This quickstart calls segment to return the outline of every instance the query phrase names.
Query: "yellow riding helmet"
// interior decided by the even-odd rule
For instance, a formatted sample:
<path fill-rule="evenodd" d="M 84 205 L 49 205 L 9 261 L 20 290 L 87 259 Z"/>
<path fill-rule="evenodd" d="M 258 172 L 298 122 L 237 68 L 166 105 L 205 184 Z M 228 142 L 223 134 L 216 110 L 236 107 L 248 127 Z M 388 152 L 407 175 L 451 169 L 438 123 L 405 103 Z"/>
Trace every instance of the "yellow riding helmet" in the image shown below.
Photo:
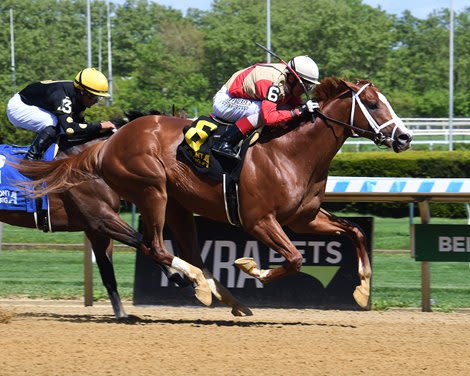
<path fill-rule="evenodd" d="M 74 81 L 74 85 L 77 89 L 86 91 L 91 94 L 98 96 L 105 97 L 111 97 L 108 93 L 108 81 L 105 75 L 96 69 L 94 68 L 85 68 L 79 72 L 76 76 Z"/>

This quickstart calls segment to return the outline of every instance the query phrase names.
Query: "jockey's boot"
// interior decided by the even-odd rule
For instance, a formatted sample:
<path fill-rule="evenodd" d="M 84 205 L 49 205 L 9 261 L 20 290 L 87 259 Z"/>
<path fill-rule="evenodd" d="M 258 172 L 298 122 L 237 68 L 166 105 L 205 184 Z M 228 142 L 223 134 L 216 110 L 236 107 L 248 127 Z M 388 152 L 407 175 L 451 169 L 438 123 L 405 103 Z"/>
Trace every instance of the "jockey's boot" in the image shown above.
<path fill-rule="evenodd" d="M 218 142 L 213 145 L 212 150 L 216 153 L 223 156 L 231 158 L 240 159 L 239 155 L 237 153 L 234 149 L 237 144 L 245 137 L 238 127 L 235 125 L 231 125 L 227 127 L 227 128 L 220 138 Z"/>
<path fill-rule="evenodd" d="M 37 134 L 30 147 L 24 158 L 24 159 L 29 160 L 40 160 L 47 149 L 56 139 L 57 135 L 57 131 L 55 127 L 49 126 L 42 130 Z"/>

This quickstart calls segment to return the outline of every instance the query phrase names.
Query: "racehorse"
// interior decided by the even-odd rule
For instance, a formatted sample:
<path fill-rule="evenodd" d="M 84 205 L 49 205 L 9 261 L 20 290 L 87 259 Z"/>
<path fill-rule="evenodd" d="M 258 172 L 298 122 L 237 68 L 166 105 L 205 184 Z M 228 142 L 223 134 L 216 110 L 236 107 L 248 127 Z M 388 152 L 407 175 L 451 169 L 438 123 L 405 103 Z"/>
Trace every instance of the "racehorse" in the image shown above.
<path fill-rule="evenodd" d="M 356 301 L 363 308 L 369 305 L 371 266 L 366 252 L 364 234 L 355 224 L 339 219 L 320 208 L 324 195 L 330 163 L 347 138 L 353 135 L 361 136 L 399 152 L 407 150 L 413 137 L 395 113 L 385 96 L 369 81 L 349 82 L 328 76 L 314 89 L 321 109 L 315 119 L 303 120 L 278 133 L 264 132 L 258 142 L 248 149 L 240 177 L 239 190 L 239 214 L 244 230 L 285 257 L 285 264 L 273 269 L 260 269 L 254 260 L 249 258 L 237 259 L 236 264 L 241 270 L 265 283 L 299 271 L 302 264 L 302 255 L 291 242 L 283 230 L 284 225 L 296 232 L 345 235 L 352 239 L 358 258 L 358 271 L 360 282 L 353 294 Z M 66 190 L 88 179 L 98 176 L 103 178 L 110 187 L 127 200 L 135 203 L 143 219 L 143 250 L 161 264 L 175 267 L 196 284 L 196 297 L 206 304 L 210 304 L 210 295 L 199 268 L 181 262 L 165 250 L 162 231 L 165 220 L 173 226 L 180 247 L 186 248 L 188 252 L 196 252 L 196 234 L 193 218 L 194 213 L 222 222 L 228 221 L 224 204 L 222 184 L 195 173 L 185 162 L 178 159 L 176 151 L 183 138 L 182 129 L 191 121 L 165 116 L 143 116 L 121 128 L 109 141 L 95 144 L 79 155 L 53 162 L 25 163 L 22 171 L 33 177 L 36 185 L 45 181 L 47 188 L 34 190 L 39 195 Z"/>
<path fill-rule="evenodd" d="M 119 216 L 120 198 L 102 179 L 94 179 L 82 183 L 65 192 L 49 194 L 50 227 L 53 232 L 65 232 L 84 231 L 90 241 L 93 250 L 103 283 L 106 288 L 116 319 L 124 319 L 128 317 L 124 310 L 117 288 L 117 284 L 112 261 L 113 239 L 134 248 L 139 248 L 142 241 L 142 235 L 137 232 Z M 232 296 L 217 280 L 213 279 L 211 287 L 215 296 L 222 302 L 230 306 L 234 315 L 251 315 L 251 311 Z M 30 228 L 36 228 L 34 214 L 20 211 L 0 210 L 0 221 L 16 226 Z M 69 146 L 62 142 L 60 147 L 64 149 L 58 153 L 57 159 L 62 159 L 68 156 L 77 155 L 90 146 L 101 140 L 90 141 L 80 145 Z M 168 268 L 162 268 L 169 279 L 183 287 L 187 286 L 177 273 Z M 203 263 L 200 259 L 200 254 L 195 254 L 196 261 L 190 258 L 193 254 L 187 255 L 181 255 L 192 262 Z M 135 111 L 128 116 L 135 116 Z M 205 274 L 210 275 L 206 269 Z"/>

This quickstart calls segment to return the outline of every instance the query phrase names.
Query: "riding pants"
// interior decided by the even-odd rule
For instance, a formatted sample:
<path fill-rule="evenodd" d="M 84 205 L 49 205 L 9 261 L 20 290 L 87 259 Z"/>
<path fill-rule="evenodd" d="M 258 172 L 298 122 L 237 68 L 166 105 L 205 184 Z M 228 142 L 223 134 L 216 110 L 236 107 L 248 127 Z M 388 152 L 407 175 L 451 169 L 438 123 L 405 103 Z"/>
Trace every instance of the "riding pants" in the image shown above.
<path fill-rule="evenodd" d="M 232 98 L 229 94 L 226 86 L 223 86 L 216 94 L 213 99 L 213 112 L 216 117 L 225 121 L 235 123 L 243 134 L 246 135 L 255 129 L 261 126 L 260 116 L 259 116 L 261 105 L 261 101 L 242 98 Z"/>
<path fill-rule="evenodd" d="M 21 99 L 20 95 L 17 92 L 9 101 L 6 110 L 9 121 L 16 127 L 32 131 L 37 133 L 49 126 L 56 126 L 58 122 L 57 116 L 43 109 L 36 106 L 31 106 L 24 103 Z"/>

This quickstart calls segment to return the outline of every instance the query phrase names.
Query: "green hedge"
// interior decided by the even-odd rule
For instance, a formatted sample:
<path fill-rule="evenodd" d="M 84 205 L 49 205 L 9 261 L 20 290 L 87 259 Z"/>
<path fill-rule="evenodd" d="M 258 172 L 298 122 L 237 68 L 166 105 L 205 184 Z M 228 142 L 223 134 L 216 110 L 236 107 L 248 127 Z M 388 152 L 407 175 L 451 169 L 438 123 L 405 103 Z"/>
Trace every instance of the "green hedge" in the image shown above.
<path fill-rule="evenodd" d="M 470 178 L 470 151 L 408 151 L 399 155 L 391 152 L 361 152 L 357 153 L 349 152 L 340 153 L 334 159 L 331 166 L 329 175 L 343 176 L 374 177 L 403 177 L 426 178 Z M 335 211 L 350 211 L 381 216 L 403 217 L 409 215 L 409 208 L 407 204 L 400 203 L 394 204 L 366 203 L 325 203 L 324 205 L 327 209 Z M 449 204 L 431 203 L 431 215 L 439 217 L 458 218 L 465 217 L 467 213 L 464 204 Z"/>

